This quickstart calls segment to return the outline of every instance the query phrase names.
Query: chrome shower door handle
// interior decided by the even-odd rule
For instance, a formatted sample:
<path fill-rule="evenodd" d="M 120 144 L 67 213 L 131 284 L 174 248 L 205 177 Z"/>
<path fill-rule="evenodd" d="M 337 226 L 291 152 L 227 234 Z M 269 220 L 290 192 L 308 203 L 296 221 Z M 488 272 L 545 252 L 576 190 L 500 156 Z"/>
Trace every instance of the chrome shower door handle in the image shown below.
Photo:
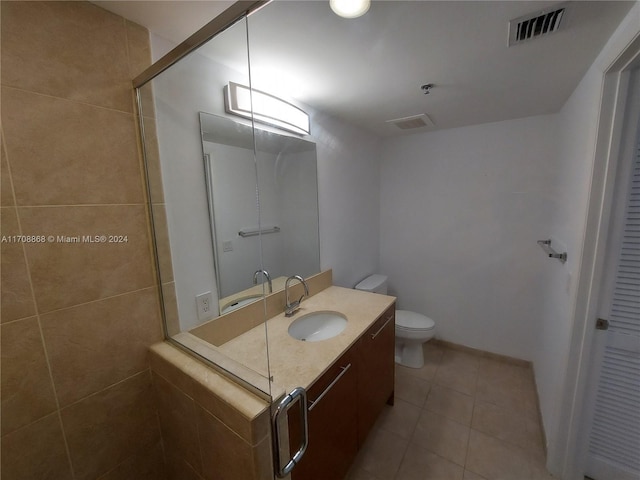
<path fill-rule="evenodd" d="M 302 458 L 307 448 L 309 438 L 308 429 L 307 397 L 305 388 L 299 387 L 295 387 L 289 394 L 285 395 L 277 407 L 272 420 L 274 439 L 274 454 L 276 474 L 278 478 L 282 478 L 289 474 L 294 467 Z M 300 417 L 303 433 L 302 443 L 298 449 L 284 466 L 281 465 L 280 452 L 281 445 L 280 438 L 280 427 L 279 423 L 280 417 L 284 412 L 286 419 L 286 413 L 289 407 L 298 397 L 300 400 Z"/>

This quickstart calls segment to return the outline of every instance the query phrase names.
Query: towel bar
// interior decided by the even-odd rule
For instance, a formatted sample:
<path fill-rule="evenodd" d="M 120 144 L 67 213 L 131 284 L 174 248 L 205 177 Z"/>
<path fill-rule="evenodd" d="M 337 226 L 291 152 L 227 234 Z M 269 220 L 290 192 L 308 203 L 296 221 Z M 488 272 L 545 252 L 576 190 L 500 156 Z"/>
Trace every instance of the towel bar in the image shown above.
<path fill-rule="evenodd" d="M 246 230 L 242 230 L 237 233 L 242 237 L 245 237 L 256 236 L 260 234 L 276 233 L 280 231 L 280 229 L 277 225 L 273 227 L 269 227 L 260 229 Z"/>
<path fill-rule="evenodd" d="M 560 253 L 555 251 L 551 246 L 551 240 L 549 239 L 547 240 L 538 240 L 537 242 L 548 256 L 549 257 L 558 259 L 561 263 L 565 263 L 567 260 L 567 253 L 565 252 Z"/>

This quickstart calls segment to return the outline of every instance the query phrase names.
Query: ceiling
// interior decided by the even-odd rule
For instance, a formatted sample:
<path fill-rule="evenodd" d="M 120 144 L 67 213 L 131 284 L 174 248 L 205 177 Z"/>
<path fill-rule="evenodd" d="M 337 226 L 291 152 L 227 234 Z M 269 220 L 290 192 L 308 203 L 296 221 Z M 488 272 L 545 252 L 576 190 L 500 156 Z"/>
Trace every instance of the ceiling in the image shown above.
<path fill-rule="evenodd" d="M 357 19 L 338 18 L 330 9 L 328 0 L 276 1 L 249 17 L 249 27 L 253 86 L 279 95 L 286 86 L 286 95 L 326 113 L 346 120 L 381 136 L 387 136 L 490 122 L 558 112 L 634 2 L 630 1 L 585 1 L 567 2 L 567 9 L 559 31 L 508 48 L 508 23 L 512 19 L 558 5 L 547 1 L 374 1 L 368 13 Z M 233 2 L 216 1 L 94 1 L 98 5 L 145 26 L 156 35 L 178 44 Z M 227 40 L 209 48 L 209 54 L 227 58 L 229 64 L 242 53 L 244 39 L 229 34 Z M 402 130 L 385 121 L 425 113 L 436 125 L 412 130 Z M 426 96 L 420 87 L 428 82 L 435 86 Z"/>

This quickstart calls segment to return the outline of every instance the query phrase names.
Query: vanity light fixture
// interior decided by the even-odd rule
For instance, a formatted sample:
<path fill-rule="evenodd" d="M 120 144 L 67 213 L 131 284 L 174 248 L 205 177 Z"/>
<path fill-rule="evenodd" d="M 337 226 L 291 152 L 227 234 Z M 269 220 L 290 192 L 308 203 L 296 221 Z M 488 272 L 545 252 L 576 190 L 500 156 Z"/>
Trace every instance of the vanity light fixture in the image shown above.
<path fill-rule="evenodd" d="M 370 0 L 330 0 L 330 7 L 336 14 L 344 18 L 356 18 L 362 16 L 369 10 L 371 2 Z"/>
<path fill-rule="evenodd" d="M 297 134 L 310 135 L 310 124 L 309 115 L 298 107 L 275 96 L 234 82 L 230 82 L 225 88 L 225 109 L 227 113 L 254 120 L 261 123 L 268 124 Z"/>

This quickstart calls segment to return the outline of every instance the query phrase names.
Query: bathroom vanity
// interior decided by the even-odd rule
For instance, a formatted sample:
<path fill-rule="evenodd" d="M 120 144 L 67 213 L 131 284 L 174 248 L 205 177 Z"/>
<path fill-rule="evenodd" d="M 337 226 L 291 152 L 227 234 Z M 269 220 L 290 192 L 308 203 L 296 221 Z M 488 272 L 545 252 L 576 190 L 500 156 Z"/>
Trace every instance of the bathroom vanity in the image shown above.
<path fill-rule="evenodd" d="M 231 439 L 241 435 L 246 441 L 232 448 L 233 442 L 225 438 L 219 438 L 208 446 L 207 456 L 213 458 L 206 472 L 215 467 L 216 474 L 203 477 L 223 480 L 241 478 L 249 480 L 273 478 L 273 434 L 271 423 L 274 409 L 284 395 L 297 387 L 303 387 L 307 393 L 307 406 L 309 442 L 305 453 L 289 475 L 292 480 L 343 479 L 386 402 L 393 404 L 394 382 L 394 331 L 395 297 L 331 286 L 331 270 L 308 279 L 311 296 L 302 302 L 300 310 L 291 318 L 283 314 L 284 291 L 267 296 L 264 308 L 272 314 L 267 323 L 271 381 L 273 396 L 272 404 L 256 398 L 248 404 L 246 398 L 252 394 L 228 379 L 212 380 L 216 372 L 166 344 L 152 347 L 152 372 L 175 386 L 196 385 L 198 395 L 182 390 L 185 395 L 194 399 L 196 408 L 210 413 L 228 427 L 218 430 L 216 435 L 229 432 Z M 235 325 L 247 324 L 242 333 L 216 347 L 221 354 L 259 373 L 262 365 L 259 338 L 264 335 L 264 324 L 252 326 L 253 310 L 257 304 L 251 304 L 221 317 L 217 321 L 226 321 L 230 317 Z M 334 336 L 320 341 L 302 341 L 290 335 L 289 326 L 297 319 L 316 312 L 335 312 L 345 316 L 346 324 L 343 330 Z M 300 403 L 295 401 L 287 411 L 279 452 L 282 465 L 286 463 L 302 442 Z M 206 426 L 198 424 L 195 428 L 201 438 L 207 438 Z M 239 458 L 238 449 L 246 453 L 242 462 L 228 460 Z M 172 413 L 160 411 L 161 424 Z M 179 378 L 166 377 L 176 374 L 176 369 L 180 370 Z M 219 411 L 212 408 L 222 404 L 227 405 Z M 187 451 L 182 447 L 175 447 L 176 452 Z M 244 399 L 241 404 L 236 404 L 235 398 Z M 213 457 L 210 450 L 212 444 L 216 451 Z M 246 405 L 255 405 L 249 411 Z"/>
<path fill-rule="evenodd" d="M 291 472 L 291 479 L 305 480 L 343 478 L 370 430 L 386 403 L 393 403 L 394 379 L 394 334 L 395 298 L 334 286 L 328 286 L 302 302 L 300 310 L 289 318 L 282 312 L 267 321 L 270 372 L 273 383 L 287 393 L 300 386 L 307 391 L 309 444 L 303 457 Z M 218 347 L 226 356 L 252 369 L 260 369 L 262 355 L 259 339 L 263 336 L 264 326 L 260 324 Z M 333 336 L 319 341 L 301 340 L 292 335 L 290 326 L 300 319 L 308 318 L 316 313 L 340 316 L 346 319 L 344 329 Z M 300 403 L 296 402 L 288 409 L 289 435 L 289 450 L 292 455 L 304 441 L 300 421 Z M 313 288 L 324 277 L 330 277 L 330 272 L 324 272 L 308 281 Z M 277 294 L 266 298 L 267 302 L 279 302 Z M 291 456 L 284 453 L 280 462 L 284 465 Z"/>
<path fill-rule="evenodd" d="M 394 390 L 394 324 L 395 304 L 392 304 L 335 363 L 308 388 L 307 395 L 309 404 L 308 423 L 310 441 L 306 452 L 291 473 L 292 480 L 337 479 L 344 478 L 352 462 L 386 403 L 393 404 Z M 290 450 L 295 450 L 300 443 L 301 431 L 297 404 L 289 411 L 289 426 Z"/>

